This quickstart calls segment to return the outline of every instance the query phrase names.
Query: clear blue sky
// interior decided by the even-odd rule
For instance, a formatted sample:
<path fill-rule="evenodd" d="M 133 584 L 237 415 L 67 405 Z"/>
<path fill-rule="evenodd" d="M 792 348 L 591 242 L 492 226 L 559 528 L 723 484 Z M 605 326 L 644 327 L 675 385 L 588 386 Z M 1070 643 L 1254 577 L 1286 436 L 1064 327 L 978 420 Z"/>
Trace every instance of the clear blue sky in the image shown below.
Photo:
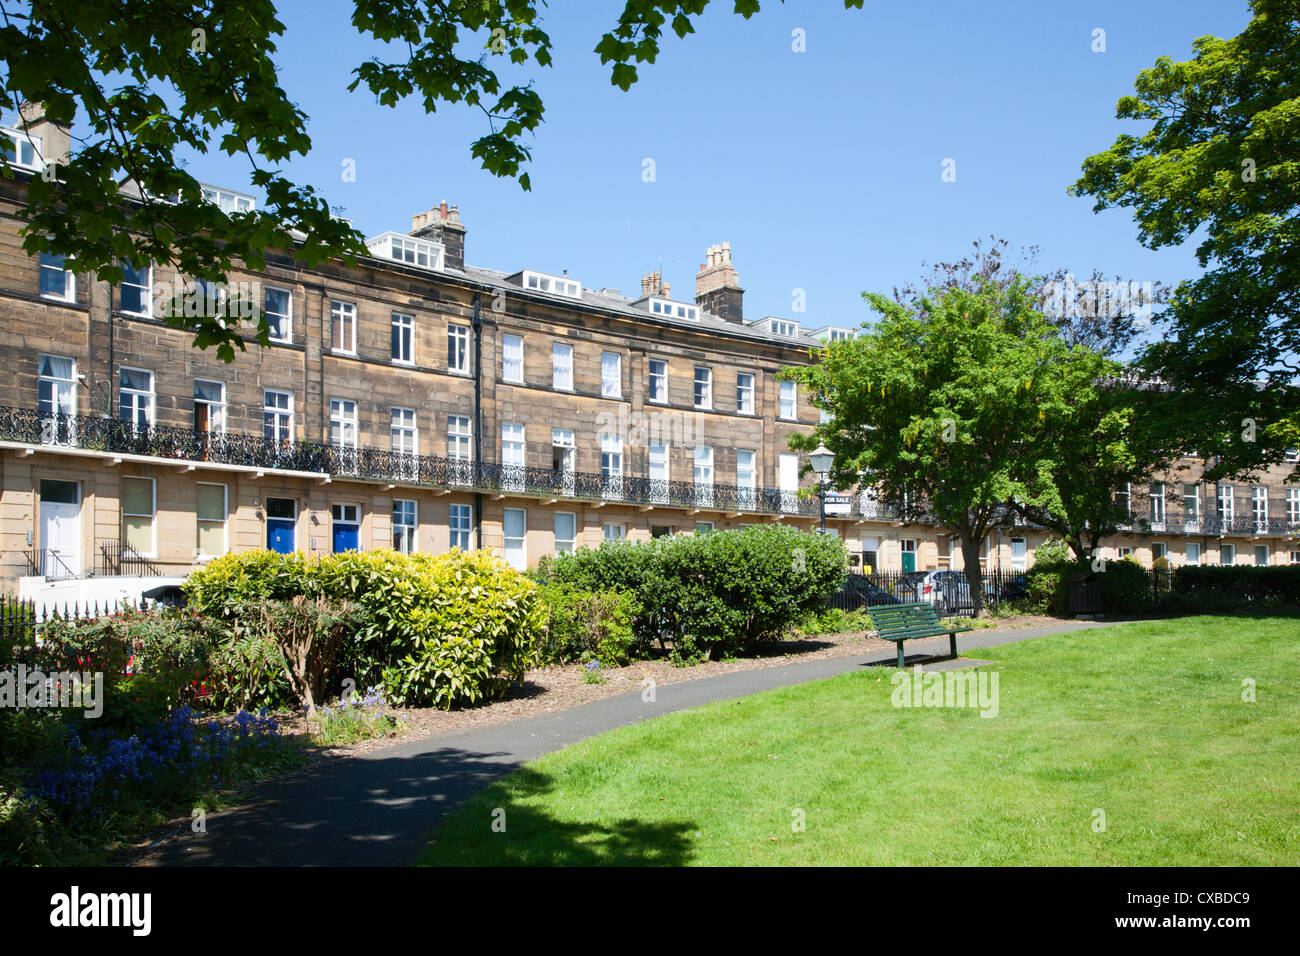
<path fill-rule="evenodd" d="M 287 30 L 276 56 L 288 94 L 311 118 L 312 154 L 292 164 L 291 176 L 319 187 L 367 234 L 410 228 L 410 215 L 444 200 L 459 204 L 467 229 L 467 261 L 487 268 L 567 271 L 587 285 L 639 293 L 639 278 L 660 260 L 677 298 L 693 298 L 695 274 L 709 244 L 730 240 L 749 316 L 792 314 L 792 289 L 806 289 L 805 327 L 858 323 L 869 316 L 860 294 L 918 278 L 923 263 L 960 256 L 975 238 L 992 234 L 1041 247 L 1040 265 L 1172 283 L 1197 271 L 1191 248 L 1154 252 L 1141 248 L 1127 211 L 1091 212 L 1091 202 L 1065 195 L 1085 156 L 1106 149 L 1124 126 L 1114 118 L 1115 102 L 1160 54 L 1187 59 L 1196 36 L 1237 34 L 1250 18 L 1246 0 L 1057 0 L 890 2 L 868 0 L 863 10 L 844 10 L 830 0 L 772 3 L 747 23 L 718 0 L 685 41 L 669 35 L 661 55 L 628 94 L 612 86 L 592 47 L 621 7 L 617 2 L 553 2 L 543 24 L 555 42 L 555 66 L 533 71 L 546 107 L 546 122 L 533 140 L 532 193 L 480 170 L 468 150 L 487 122 L 479 112 L 457 107 L 426 117 L 414 101 L 389 110 L 365 92 L 347 93 L 350 70 L 373 49 L 350 27 L 350 4 L 333 0 L 287 0 L 279 5 Z M 240 161 L 215 153 L 196 158 L 189 168 L 199 179 L 239 188 L 248 182 Z M 956 183 L 941 182 L 941 163 L 956 159 Z M 342 182 L 341 163 L 356 159 L 357 182 Z M 1092 52 L 1094 28 L 1105 29 L 1106 53 Z M 806 31 L 806 53 L 791 51 L 794 29 Z M 655 159 L 656 182 L 642 182 L 642 161 Z"/>

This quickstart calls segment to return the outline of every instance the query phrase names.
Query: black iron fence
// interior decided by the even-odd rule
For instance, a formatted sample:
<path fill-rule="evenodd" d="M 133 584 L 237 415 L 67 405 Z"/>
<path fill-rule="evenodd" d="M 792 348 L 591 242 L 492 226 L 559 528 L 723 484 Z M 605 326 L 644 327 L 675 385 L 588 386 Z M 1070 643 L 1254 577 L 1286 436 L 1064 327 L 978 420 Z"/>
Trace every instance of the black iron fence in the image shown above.
<path fill-rule="evenodd" d="M 24 600 L 11 596 L 0 597 L 0 658 L 8 657 L 10 648 L 30 645 L 35 636 L 36 612 L 33 602 Z"/>
<path fill-rule="evenodd" d="M 831 598 L 830 607 L 845 610 L 900 603 L 932 602 L 941 615 L 972 613 L 975 608 L 971 587 L 963 570 L 940 569 L 931 571 L 850 573 L 844 586 Z M 1017 570 L 997 569 L 983 573 L 983 605 L 987 608 L 995 608 L 1005 601 L 1027 597 L 1025 573 Z"/>
<path fill-rule="evenodd" d="M 140 610 L 150 605 L 148 601 L 137 602 L 132 600 L 83 602 L 75 601 L 39 601 L 11 596 L 0 596 L 0 648 L 29 645 L 35 636 L 39 626 L 51 621 L 91 620 L 129 610 Z"/>

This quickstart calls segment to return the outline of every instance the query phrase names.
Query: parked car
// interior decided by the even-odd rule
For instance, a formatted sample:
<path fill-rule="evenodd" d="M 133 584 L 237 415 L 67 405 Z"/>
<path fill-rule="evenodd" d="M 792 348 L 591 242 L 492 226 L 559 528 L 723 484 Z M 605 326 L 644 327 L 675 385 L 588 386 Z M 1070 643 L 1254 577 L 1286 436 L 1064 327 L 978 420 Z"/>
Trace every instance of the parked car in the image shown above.
<path fill-rule="evenodd" d="M 960 611 L 975 611 L 968 580 L 964 571 L 943 569 L 916 573 L 920 576 L 910 585 L 914 594 L 913 601 L 934 603 L 937 614 L 941 616 Z M 997 593 L 994 587 L 986 582 L 984 588 L 986 606 L 996 600 Z"/>
<path fill-rule="evenodd" d="M 881 588 L 865 576 L 861 575 L 851 574 L 844 587 L 843 592 L 847 597 L 846 603 L 853 605 L 848 610 L 856 610 L 867 607 L 904 603 L 896 597 Z"/>
<path fill-rule="evenodd" d="M 923 595 L 922 583 L 931 572 L 922 571 L 904 572 L 898 577 L 890 589 L 892 594 L 903 601 L 914 603 L 930 599 Z"/>
<path fill-rule="evenodd" d="M 1016 573 L 1004 582 L 999 593 L 999 599 L 1004 600 L 1013 600 L 1025 598 L 1029 595 L 1027 576 L 1023 573 Z"/>
<path fill-rule="evenodd" d="M 169 584 L 142 591 L 141 598 L 145 601 L 158 606 L 173 608 L 181 608 L 186 606 L 187 598 L 181 586 L 173 584 Z"/>
<path fill-rule="evenodd" d="M 974 604 L 971 595 L 969 581 L 964 571 L 949 570 L 936 573 L 936 582 L 946 611 L 974 611 Z M 983 583 L 984 603 L 986 607 L 998 601 L 998 593 L 996 588 L 986 580 Z"/>

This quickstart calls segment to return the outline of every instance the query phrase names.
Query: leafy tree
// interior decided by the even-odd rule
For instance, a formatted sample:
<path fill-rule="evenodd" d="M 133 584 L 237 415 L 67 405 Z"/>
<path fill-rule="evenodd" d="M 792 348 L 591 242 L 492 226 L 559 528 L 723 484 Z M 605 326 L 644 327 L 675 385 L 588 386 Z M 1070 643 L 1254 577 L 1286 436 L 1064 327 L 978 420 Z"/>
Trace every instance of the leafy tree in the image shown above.
<path fill-rule="evenodd" d="M 1226 40 L 1207 35 L 1194 42 L 1195 57 L 1182 63 L 1163 56 L 1136 78 L 1135 93 L 1119 100 L 1116 117 L 1149 125 L 1142 135 L 1121 134 L 1109 150 L 1089 157 L 1071 193 L 1095 198 L 1095 211 L 1117 206 L 1132 209 L 1143 245 L 1151 248 L 1178 245 L 1196 235 L 1201 275 L 1179 283 L 1163 316 L 1171 335 L 1148 350 L 1146 367 L 1186 397 L 1177 420 L 1201 453 L 1213 459 L 1211 476 L 1254 469 L 1279 460 L 1283 449 L 1300 441 L 1300 400 L 1296 387 L 1300 361 L 1300 152 L 1300 16 L 1294 0 L 1251 0 L 1253 18 L 1240 35 Z"/>
<path fill-rule="evenodd" d="M 1131 374 L 1125 374 L 1117 363 L 1077 346 L 1072 361 L 1061 367 L 1061 386 L 1041 408 L 1034 436 L 1036 448 L 1032 456 L 1038 470 L 1035 501 L 1013 501 L 1010 508 L 1022 518 L 1059 534 L 1080 561 L 1096 553 L 1102 539 L 1115 533 L 1120 527 L 1145 520 L 1117 498 L 1117 492 L 1145 482 L 1177 452 L 1177 438 L 1169 429 L 1166 413 L 1170 397 Z"/>
<path fill-rule="evenodd" d="M 85 116 L 71 154 L 30 185 L 23 248 L 30 254 L 46 251 L 67 255 L 69 267 L 113 283 L 122 280 L 121 261 L 169 263 L 186 275 L 220 283 L 237 262 L 260 270 L 269 250 L 284 250 L 307 264 L 365 254 L 359 233 L 331 215 L 326 199 L 309 186 L 295 184 L 281 166 L 311 148 L 306 116 L 280 87 L 273 55 L 284 29 L 272 0 L 80 0 L 64 2 L 0 0 L 0 50 L 4 64 L 0 109 L 40 102 L 50 120 L 71 127 L 80 110 Z M 470 146 L 485 170 L 529 188 L 527 137 L 542 123 L 544 104 L 531 85 L 505 85 L 494 64 L 545 67 L 552 63 L 552 44 L 539 15 L 540 0 L 356 0 L 351 25 L 360 33 L 386 42 L 397 58 L 373 57 L 355 68 L 350 90 L 365 86 L 387 107 L 416 96 L 429 114 L 444 104 L 463 104 L 484 112 L 489 131 Z M 601 36 L 594 49 L 624 91 L 638 79 L 637 63 L 654 63 L 666 26 L 679 37 L 688 36 L 710 0 L 626 0 L 614 26 Z M 228 216 L 202 199 L 199 183 L 184 170 L 180 157 L 186 147 L 205 154 L 213 146 L 230 155 L 244 155 L 253 164 L 252 181 L 266 196 L 260 210 Z M 242 334 L 216 317 L 175 315 L 168 322 L 194 332 L 196 347 L 213 347 L 228 361 L 244 346 Z M 140 203 L 122 204 L 119 183 L 129 180 L 143 191 Z M 734 11 L 747 19 L 760 9 L 758 0 L 734 0 Z M 270 329 L 260 313 L 256 318 L 259 340 L 266 343 Z M 846 7 L 861 7 L 863 0 L 845 0 Z M 6 159 L 0 172 L 14 174 Z"/>
<path fill-rule="evenodd" d="M 1029 278 L 1029 294 L 1061 332 L 1067 344 L 1080 345 L 1106 356 L 1121 355 L 1149 324 L 1153 305 L 1165 302 L 1169 289 L 1161 281 L 1135 288 L 1118 276 L 1108 280 L 1100 269 L 1076 276 L 1063 266 L 1050 273 Z M 983 239 L 972 241 L 972 250 L 958 259 L 929 264 L 924 280 L 893 289 L 895 300 L 906 303 L 918 299 L 925 289 L 959 287 L 974 292 L 987 280 L 1004 286 L 1030 275 L 1041 253 L 1036 245 L 1015 249 L 1007 239 L 989 236 L 987 245 Z"/>
<path fill-rule="evenodd" d="M 792 437 L 791 447 L 807 450 L 822 440 L 836 454 L 832 482 L 841 488 L 869 480 L 912 521 L 928 517 L 956 530 L 977 615 L 985 606 L 979 551 L 990 530 L 1007 518 L 1007 503 L 1016 500 L 1031 506 L 1049 506 L 1057 463 L 1034 460 L 1048 444 L 1038 437 L 1045 422 L 1071 401 L 1070 387 L 1097 374 L 1098 357 L 1080 348 L 1071 348 L 1033 305 L 1030 280 L 1017 276 L 1004 283 L 982 279 L 974 291 L 957 284 L 931 290 L 910 304 L 872 292 L 863 296 L 881 318 L 856 338 L 826 347 L 818 365 L 783 369 L 779 376 L 804 383 L 831 417 L 811 435 Z"/>

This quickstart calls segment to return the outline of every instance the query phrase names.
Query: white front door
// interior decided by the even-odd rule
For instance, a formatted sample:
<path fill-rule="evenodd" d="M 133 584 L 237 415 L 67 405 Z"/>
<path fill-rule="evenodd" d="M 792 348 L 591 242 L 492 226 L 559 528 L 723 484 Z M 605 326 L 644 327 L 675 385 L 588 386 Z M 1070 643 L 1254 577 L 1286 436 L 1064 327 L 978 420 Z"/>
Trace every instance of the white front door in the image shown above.
<path fill-rule="evenodd" d="M 43 480 L 40 486 L 40 561 L 38 572 L 48 577 L 66 577 L 80 573 L 80 485 L 75 482 Z"/>

